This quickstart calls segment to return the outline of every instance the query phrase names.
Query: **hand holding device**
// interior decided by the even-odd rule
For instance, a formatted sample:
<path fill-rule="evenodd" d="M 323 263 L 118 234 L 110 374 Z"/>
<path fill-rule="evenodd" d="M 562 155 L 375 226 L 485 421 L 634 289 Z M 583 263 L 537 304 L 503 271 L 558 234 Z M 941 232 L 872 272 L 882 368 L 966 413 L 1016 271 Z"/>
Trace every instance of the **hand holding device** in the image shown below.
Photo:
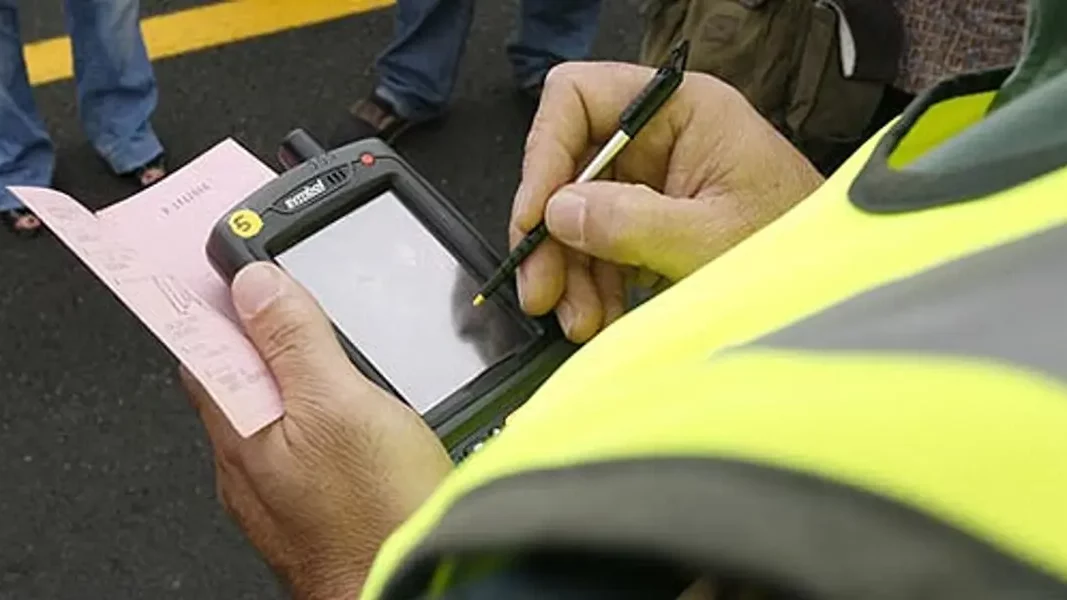
<path fill-rule="evenodd" d="M 275 262 L 312 293 L 328 316 L 348 357 L 365 376 L 409 405 L 435 430 L 458 460 L 500 428 L 508 414 L 524 402 L 574 349 L 551 320 L 529 318 L 522 312 L 513 289 L 503 291 L 478 310 L 469 304 L 479 281 L 489 276 L 499 259 L 494 251 L 453 206 L 387 145 L 378 140 L 365 140 L 325 153 L 304 132 L 296 131 L 284 143 L 279 157 L 290 169 L 233 208 L 214 228 L 206 248 L 211 263 L 228 281 L 249 262 Z"/>
<path fill-rule="evenodd" d="M 625 282 L 651 283 L 662 277 L 669 282 L 681 279 L 782 214 L 822 184 L 822 176 L 737 91 L 711 76 L 691 73 L 645 129 L 614 162 L 609 180 L 568 185 L 577 163 L 617 129 L 619 114 L 655 73 L 652 69 L 617 63 L 563 64 L 550 73 L 528 143 L 521 183 L 515 198 L 509 234 L 515 246 L 543 220 L 551 236 L 517 270 L 522 307 L 528 314 L 543 315 L 554 310 L 568 338 L 583 342 L 624 312 Z"/>
<path fill-rule="evenodd" d="M 203 422 L 214 451 L 219 498 L 261 554 L 299 598 L 356 597 L 378 548 L 388 535 L 420 505 L 452 468 L 451 461 L 436 436 L 417 415 L 357 372 L 342 350 L 325 315 L 304 289 L 271 263 L 255 263 L 241 270 L 232 286 L 233 303 L 243 328 L 280 387 L 286 415 L 252 437 L 240 437 L 196 379 L 183 370 L 183 382 Z"/>

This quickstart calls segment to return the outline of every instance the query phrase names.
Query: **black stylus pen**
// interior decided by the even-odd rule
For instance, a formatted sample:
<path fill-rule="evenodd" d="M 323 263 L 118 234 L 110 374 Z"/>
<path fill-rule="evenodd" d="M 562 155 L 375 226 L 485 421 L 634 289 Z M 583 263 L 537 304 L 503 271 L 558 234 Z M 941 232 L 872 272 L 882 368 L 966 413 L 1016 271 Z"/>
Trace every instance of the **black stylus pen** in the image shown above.
<path fill-rule="evenodd" d="M 581 184 L 595 179 L 614 159 L 660 109 L 682 82 L 689 52 L 689 41 L 683 40 L 671 53 L 664 65 L 658 69 L 653 78 L 620 115 L 618 130 L 574 181 Z M 520 265 L 549 234 L 546 225 L 543 220 L 537 227 L 527 234 L 511 252 L 493 275 L 480 290 L 473 300 L 474 307 L 480 305 L 509 278 L 513 276 Z"/>

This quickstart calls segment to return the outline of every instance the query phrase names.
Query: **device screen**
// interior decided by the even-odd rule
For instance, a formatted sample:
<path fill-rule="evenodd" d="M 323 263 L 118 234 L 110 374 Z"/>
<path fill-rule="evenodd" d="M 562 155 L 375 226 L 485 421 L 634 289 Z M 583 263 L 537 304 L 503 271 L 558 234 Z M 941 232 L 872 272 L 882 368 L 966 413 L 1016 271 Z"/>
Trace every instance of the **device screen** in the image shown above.
<path fill-rule="evenodd" d="M 492 300 L 475 309 L 470 302 L 479 284 L 407 208 L 393 192 L 386 192 L 276 255 L 274 259 L 313 294 L 334 323 L 415 410 L 424 415 L 441 401 L 488 368 L 534 339 L 535 331 L 525 322 Z"/>

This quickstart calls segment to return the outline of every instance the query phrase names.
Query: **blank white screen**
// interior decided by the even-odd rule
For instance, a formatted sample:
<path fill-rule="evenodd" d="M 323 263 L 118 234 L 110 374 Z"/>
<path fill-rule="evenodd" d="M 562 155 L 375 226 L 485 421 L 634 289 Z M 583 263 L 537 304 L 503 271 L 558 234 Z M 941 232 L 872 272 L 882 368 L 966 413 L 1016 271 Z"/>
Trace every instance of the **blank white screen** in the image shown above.
<path fill-rule="evenodd" d="M 276 256 L 276 261 L 308 289 L 341 331 L 420 414 L 425 414 L 455 390 L 533 338 L 516 318 L 492 301 L 474 309 L 470 302 L 479 285 L 435 237 L 429 232 L 392 192 L 387 192 L 334 222 Z"/>

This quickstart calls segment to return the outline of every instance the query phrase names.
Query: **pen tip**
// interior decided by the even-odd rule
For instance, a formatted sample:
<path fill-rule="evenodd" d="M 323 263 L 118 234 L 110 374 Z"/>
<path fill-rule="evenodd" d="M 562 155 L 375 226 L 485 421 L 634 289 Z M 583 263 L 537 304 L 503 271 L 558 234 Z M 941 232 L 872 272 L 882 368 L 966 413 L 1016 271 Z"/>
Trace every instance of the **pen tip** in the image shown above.
<path fill-rule="evenodd" d="M 473 300 L 472 306 L 477 307 L 484 303 L 485 299 L 483 295 L 482 294 L 478 294 Z"/>

